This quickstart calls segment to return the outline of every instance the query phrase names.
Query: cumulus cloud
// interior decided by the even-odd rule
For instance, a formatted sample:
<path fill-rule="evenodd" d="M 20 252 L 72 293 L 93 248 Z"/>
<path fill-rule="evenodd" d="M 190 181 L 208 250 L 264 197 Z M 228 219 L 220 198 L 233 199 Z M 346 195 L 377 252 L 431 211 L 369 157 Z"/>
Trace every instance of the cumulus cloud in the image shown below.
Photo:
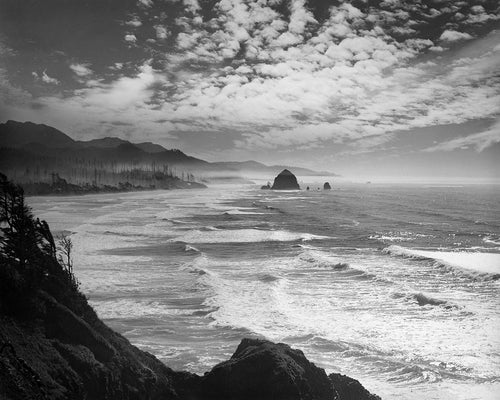
<path fill-rule="evenodd" d="M 36 81 L 41 81 L 47 84 L 58 85 L 60 84 L 60 81 L 57 79 L 49 76 L 46 72 L 46 70 L 44 70 L 41 75 L 35 72 L 32 72 L 32 75 Z"/>
<path fill-rule="evenodd" d="M 74 64 L 70 64 L 69 68 L 79 77 L 86 77 L 92 74 L 94 72 L 89 68 L 90 64 L 78 63 L 72 63 Z"/>
<path fill-rule="evenodd" d="M 146 8 L 150 8 L 154 6 L 154 4 L 152 0 L 138 0 L 138 4 Z"/>
<path fill-rule="evenodd" d="M 130 20 L 125 22 L 126 25 L 129 26 L 136 28 L 142 26 L 142 22 L 139 17 L 135 16 Z"/>
<path fill-rule="evenodd" d="M 136 36 L 133 34 L 126 34 L 124 38 L 124 40 L 131 43 L 135 43 L 137 40 Z"/>
<path fill-rule="evenodd" d="M 167 38 L 168 36 L 168 32 L 166 28 L 166 27 L 159 25 L 154 26 L 154 27 L 156 34 L 156 38 L 160 40 L 163 40 Z"/>
<path fill-rule="evenodd" d="M 446 30 L 440 35 L 440 40 L 448 42 L 453 42 L 463 40 L 469 40 L 473 37 L 469 34 L 464 32 L 460 32 L 451 30 Z"/>

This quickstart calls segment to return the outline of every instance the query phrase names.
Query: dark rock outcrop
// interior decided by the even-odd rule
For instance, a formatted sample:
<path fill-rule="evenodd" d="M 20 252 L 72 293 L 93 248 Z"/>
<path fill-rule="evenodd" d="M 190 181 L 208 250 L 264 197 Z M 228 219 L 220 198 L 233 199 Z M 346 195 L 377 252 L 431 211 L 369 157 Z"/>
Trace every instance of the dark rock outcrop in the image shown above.
<path fill-rule="evenodd" d="M 342 374 L 334 373 L 329 375 L 329 378 L 333 384 L 336 390 L 339 399 L 346 400 L 380 400 L 379 396 L 372 394 L 362 386 L 360 382 L 354 379 Z"/>
<path fill-rule="evenodd" d="M 301 351 L 292 349 L 286 344 L 275 344 L 267 341 L 255 339 L 243 339 L 231 359 L 215 366 L 203 379 L 202 390 L 207 399 L 261 399 L 288 400 L 311 399 L 326 400 L 335 398 L 335 391 L 324 370 L 309 362 Z"/>
<path fill-rule="evenodd" d="M 284 169 L 274 180 L 272 188 L 274 190 L 300 190 L 300 187 L 294 174 L 289 171 L 288 169 Z"/>
<path fill-rule="evenodd" d="M 329 182 L 325 182 L 323 188 L 325 190 L 331 190 L 331 186 L 330 186 Z"/>

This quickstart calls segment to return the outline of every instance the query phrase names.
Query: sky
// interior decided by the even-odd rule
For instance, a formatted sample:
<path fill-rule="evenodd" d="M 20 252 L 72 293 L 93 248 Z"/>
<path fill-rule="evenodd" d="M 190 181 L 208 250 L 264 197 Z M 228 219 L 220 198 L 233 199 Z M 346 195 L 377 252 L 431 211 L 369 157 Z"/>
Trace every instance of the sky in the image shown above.
<path fill-rule="evenodd" d="M 453 1 L 449 0 L 328 0 L 81 0 L 0 0 L 0 123 L 9 119 L 49 124 L 80 140 L 116 136 L 139 142 L 150 141 L 211 161 L 254 159 L 269 164 L 288 164 L 332 171 L 346 176 L 369 177 L 500 179 L 500 3 L 496 0 Z"/>

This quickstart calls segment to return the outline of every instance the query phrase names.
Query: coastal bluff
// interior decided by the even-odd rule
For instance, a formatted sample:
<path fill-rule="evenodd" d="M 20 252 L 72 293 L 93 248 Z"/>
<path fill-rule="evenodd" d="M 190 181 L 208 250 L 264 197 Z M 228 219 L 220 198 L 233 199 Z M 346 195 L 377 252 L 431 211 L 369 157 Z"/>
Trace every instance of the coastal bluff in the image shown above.
<path fill-rule="evenodd" d="M 294 174 L 287 169 L 285 169 L 277 175 L 271 188 L 273 190 L 300 190 L 300 187 L 298 183 L 297 179 Z"/>
<path fill-rule="evenodd" d="M 46 222 L 35 218 L 25 203 L 22 189 L 10 183 L 0 174 L 0 302 L 0 400 L 42 399 L 47 400 L 225 400 L 378 400 L 377 396 L 371 394 L 356 380 L 337 374 L 327 375 L 324 370 L 311 363 L 300 350 L 293 349 L 287 345 L 254 338 L 242 340 L 232 357 L 201 376 L 193 373 L 172 370 L 152 355 L 135 347 L 125 338 L 111 329 L 102 322 L 79 289 L 68 250 L 71 246 L 56 243 Z"/>

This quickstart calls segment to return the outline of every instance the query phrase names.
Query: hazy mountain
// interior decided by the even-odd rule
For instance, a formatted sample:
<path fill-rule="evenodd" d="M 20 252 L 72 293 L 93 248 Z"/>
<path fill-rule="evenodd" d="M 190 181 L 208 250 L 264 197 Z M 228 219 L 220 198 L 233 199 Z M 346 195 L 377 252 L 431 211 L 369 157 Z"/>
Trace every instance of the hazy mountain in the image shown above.
<path fill-rule="evenodd" d="M 13 163 L 17 156 L 21 160 L 29 159 L 29 154 L 57 159 L 65 158 L 67 164 L 74 160 L 90 160 L 96 162 L 131 164 L 135 165 L 144 164 L 166 165 L 196 174 L 205 178 L 218 177 L 269 176 L 269 180 L 277 173 L 286 168 L 291 169 L 298 175 L 321 175 L 336 176 L 329 172 L 319 172 L 304 168 L 281 165 L 269 166 L 252 160 L 240 162 L 233 161 L 227 162 L 208 162 L 188 155 L 177 149 L 168 150 L 160 145 L 149 142 L 135 143 L 116 137 L 108 137 L 86 141 L 76 141 L 64 133 L 50 126 L 28 122 L 8 121 L 0 126 L 0 148 L 16 149 L 4 154 Z M 47 159 L 45 162 L 51 165 L 57 165 L 56 161 Z"/>
<path fill-rule="evenodd" d="M 130 143 L 129 141 L 124 140 L 120 138 L 112 137 L 105 137 L 105 138 L 89 140 L 90 141 L 80 141 L 76 142 L 79 147 L 86 148 L 90 147 L 105 148 L 115 148 L 123 144 Z"/>
<path fill-rule="evenodd" d="M 148 153 L 160 153 L 167 150 L 163 146 L 149 142 L 144 142 L 142 143 L 135 144 L 135 145 L 144 151 Z"/>
<path fill-rule="evenodd" d="M 337 176 L 337 174 L 325 171 L 316 171 L 305 168 L 282 165 L 275 165 L 269 166 L 262 163 L 250 160 L 241 162 L 232 161 L 224 162 L 215 162 L 211 163 L 211 167 L 223 170 L 233 171 L 241 171 L 246 173 L 265 174 L 272 172 L 275 174 L 285 169 L 292 169 L 296 175 L 309 176 Z"/>
<path fill-rule="evenodd" d="M 70 147 L 74 146 L 76 142 L 72 138 L 60 131 L 52 127 L 42 124 L 35 124 L 31 122 L 25 122 L 23 123 L 10 120 L 5 123 L 0 125 L 0 147 L 7 147 L 11 148 L 22 147 L 32 143 L 43 144 L 44 146 L 58 148 Z"/>

